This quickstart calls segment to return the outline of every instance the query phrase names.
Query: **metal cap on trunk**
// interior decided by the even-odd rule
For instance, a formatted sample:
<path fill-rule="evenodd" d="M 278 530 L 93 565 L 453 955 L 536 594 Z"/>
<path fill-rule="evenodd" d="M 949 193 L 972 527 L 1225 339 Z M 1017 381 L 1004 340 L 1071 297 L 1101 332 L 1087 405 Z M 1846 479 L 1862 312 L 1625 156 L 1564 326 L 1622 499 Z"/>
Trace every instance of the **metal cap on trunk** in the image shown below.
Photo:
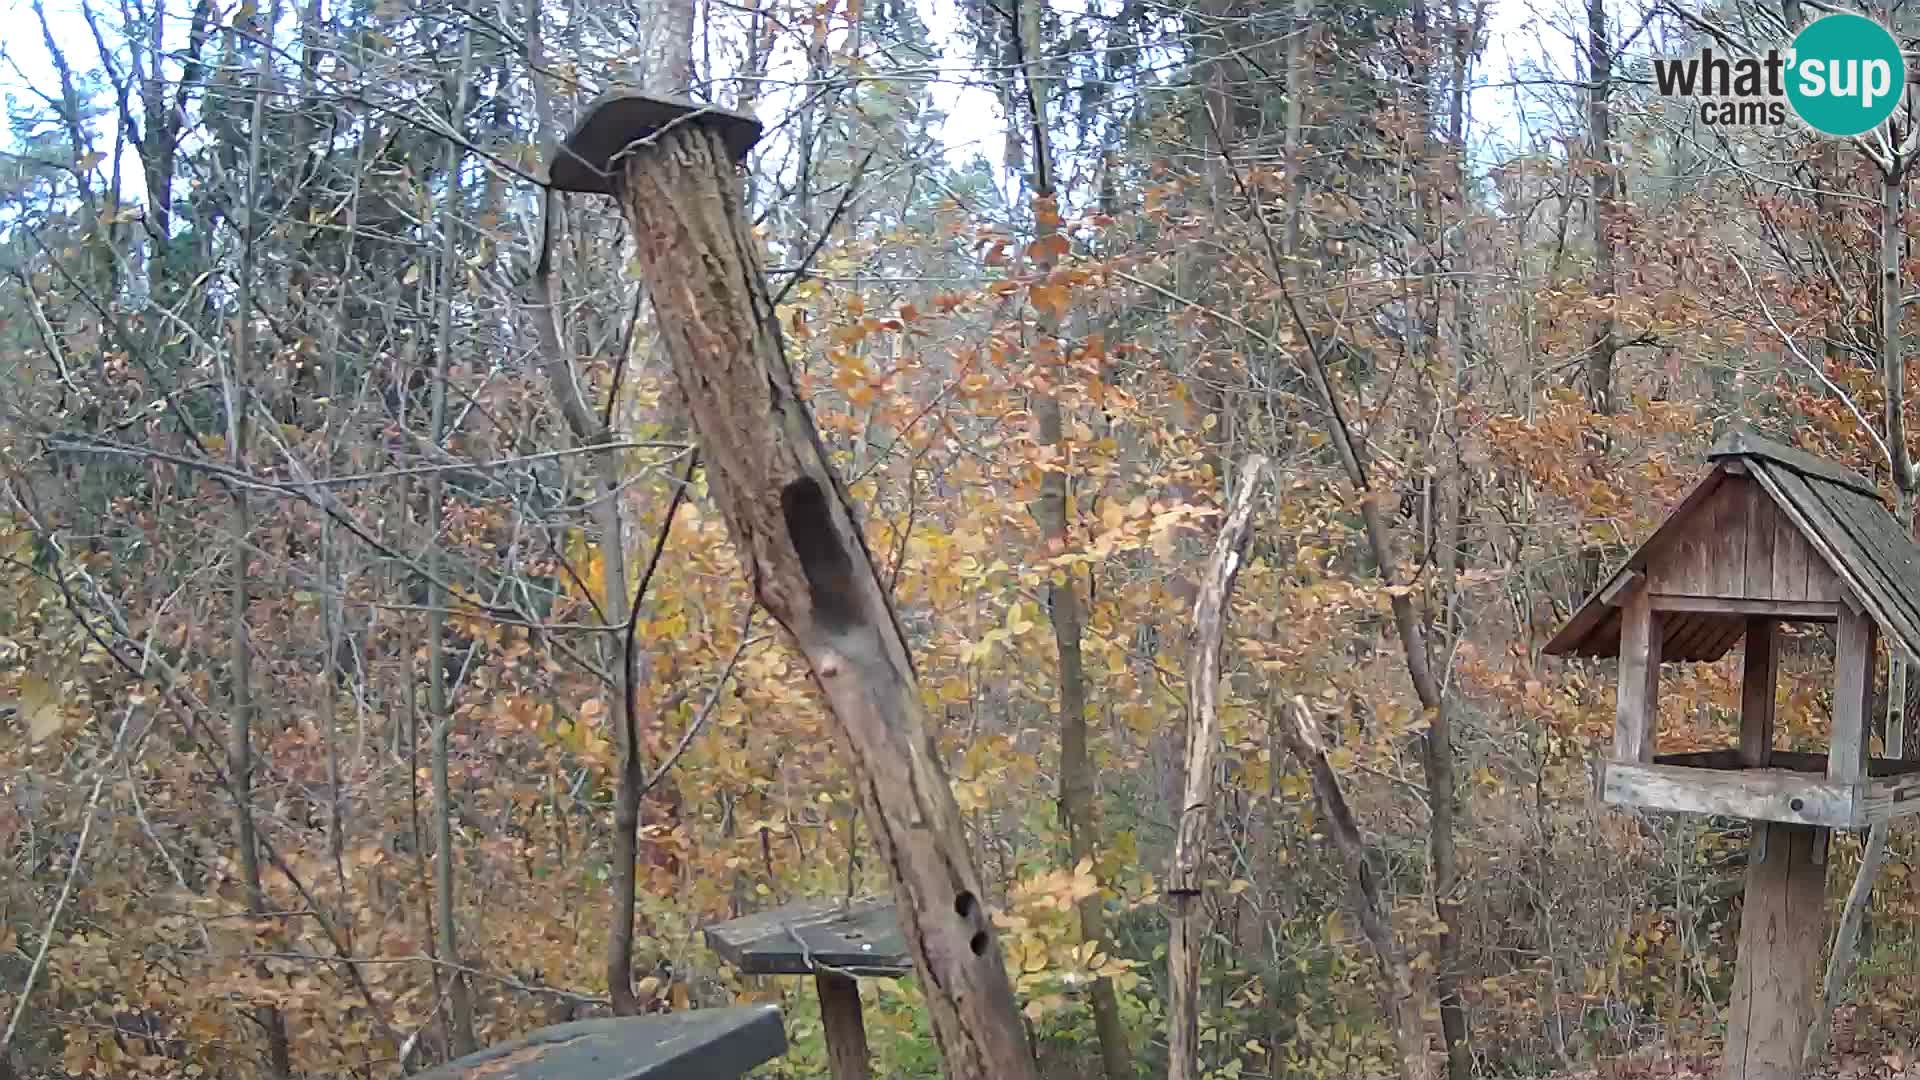
<path fill-rule="evenodd" d="M 613 176 L 621 166 L 616 158 L 629 146 L 679 124 L 709 125 L 717 129 L 736 162 L 743 159 L 762 134 L 761 123 L 753 116 L 683 98 L 655 95 L 633 90 L 616 90 L 600 96 L 588 109 L 572 131 L 550 154 L 549 185 L 556 190 L 614 195 Z"/>

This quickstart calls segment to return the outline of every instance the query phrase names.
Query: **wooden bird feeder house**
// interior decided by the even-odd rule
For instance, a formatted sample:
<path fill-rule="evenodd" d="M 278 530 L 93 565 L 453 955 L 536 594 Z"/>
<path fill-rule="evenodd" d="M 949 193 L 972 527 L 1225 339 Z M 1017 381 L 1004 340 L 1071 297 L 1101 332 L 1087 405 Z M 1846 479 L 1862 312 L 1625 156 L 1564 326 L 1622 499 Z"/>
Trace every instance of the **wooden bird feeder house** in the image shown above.
<path fill-rule="evenodd" d="M 1920 763 L 1871 756 L 1870 721 L 1876 638 L 1920 661 L 1920 550 L 1866 480 L 1830 462 L 1747 434 L 1734 434 L 1710 451 L 1711 471 L 1685 495 L 1656 532 L 1595 592 L 1544 649 L 1553 655 L 1619 658 L 1614 747 L 1601 781 L 1606 802 L 1652 810 L 1745 818 L 1755 822 L 1723 1076 L 1730 1080 L 1800 1076 L 1804 1038 L 1814 1019 L 1813 983 L 1825 938 L 1825 850 L 1831 828 L 1857 829 L 1920 811 Z M 1705 752 L 1657 754 L 1659 673 L 1663 662 L 1717 661 L 1744 643 L 1739 744 Z M 1778 628 L 1783 623 L 1828 623 L 1835 643 L 1830 740 L 1825 755 L 1774 749 Z"/>

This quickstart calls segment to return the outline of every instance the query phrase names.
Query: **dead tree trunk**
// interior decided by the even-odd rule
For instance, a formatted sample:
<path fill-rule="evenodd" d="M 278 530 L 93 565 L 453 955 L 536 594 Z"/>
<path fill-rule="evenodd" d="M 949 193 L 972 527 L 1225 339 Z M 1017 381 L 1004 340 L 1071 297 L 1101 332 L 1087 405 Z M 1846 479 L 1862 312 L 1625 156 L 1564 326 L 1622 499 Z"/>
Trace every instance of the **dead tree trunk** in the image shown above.
<path fill-rule="evenodd" d="M 655 304 L 660 332 L 699 437 L 712 489 L 761 604 L 784 626 L 808 663 L 852 760 L 864 812 L 894 883 L 903 933 L 915 958 L 936 1039 L 953 1080 L 1032 1080 L 1036 1074 L 956 803 L 929 731 L 904 634 L 871 557 L 854 506 L 823 448 L 809 410 L 796 392 L 757 245 L 750 234 L 734 161 L 757 132 L 751 120 L 650 98 L 624 97 L 601 103 L 569 143 L 574 162 L 586 160 L 591 178 L 568 166 L 578 190 L 616 190 L 623 204 L 645 287 Z"/>
<path fill-rule="evenodd" d="M 1428 976 L 1414 968 L 1391 924 L 1390 901 L 1381 888 L 1382 872 L 1376 867 L 1376 857 L 1362 835 L 1323 748 L 1313 718 L 1303 698 L 1294 697 L 1286 719 L 1277 721 L 1282 741 L 1307 769 L 1315 800 L 1324 825 L 1345 866 L 1351 908 L 1382 972 L 1382 1012 L 1393 1026 L 1402 1080 L 1436 1080 L 1438 1072 L 1425 1030 L 1432 999 Z"/>
<path fill-rule="evenodd" d="M 1168 895 L 1172 905 L 1168 951 L 1169 993 L 1168 1032 L 1169 1080 L 1193 1080 L 1202 1074 L 1199 1058 L 1199 978 L 1203 931 L 1199 904 L 1212 807 L 1214 754 L 1219 739 L 1217 703 L 1225 625 L 1233 587 L 1249 541 L 1254 498 L 1266 471 L 1266 460 L 1256 453 L 1247 459 L 1238 473 L 1240 490 L 1220 532 L 1196 606 L 1191 628 L 1185 758 L 1185 786 L 1169 873 Z"/>

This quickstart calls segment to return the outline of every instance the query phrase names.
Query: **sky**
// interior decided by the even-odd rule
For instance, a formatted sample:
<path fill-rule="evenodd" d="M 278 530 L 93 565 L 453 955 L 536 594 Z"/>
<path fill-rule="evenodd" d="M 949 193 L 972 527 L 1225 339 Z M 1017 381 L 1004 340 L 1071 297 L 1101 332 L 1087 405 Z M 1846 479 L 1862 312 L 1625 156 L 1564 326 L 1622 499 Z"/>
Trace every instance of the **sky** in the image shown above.
<path fill-rule="evenodd" d="M 1520 145 L 1528 118 L 1538 125 L 1546 116 L 1545 103 L 1569 97 L 1564 86 L 1521 85 L 1543 76 L 1564 81 L 1580 77 L 1574 33 L 1584 32 L 1584 18 L 1574 0 L 1488 0 L 1489 42 L 1477 67 L 1478 79 L 1469 105 L 1478 135 L 1473 156 L 1486 163 L 1499 159 Z M 914 0 L 944 55 L 943 76 L 929 88 L 935 104 L 946 116 L 941 129 L 949 161 L 958 166 L 980 153 L 997 166 L 1004 146 L 1004 122 L 995 96 L 983 87 L 968 85 L 972 64 L 967 45 L 958 32 L 963 17 L 956 0 Z M 0 0 L 0 18 L 17 30 L 0 38 L 0 92 L 24 96 L 23 83 L 49 90 L 57 82 L 29 0 Z M 57 39 L 75 67 L 88 67 L 96 51 L 75 0 L 44 0 Z M 1083 9 L 1101 0 L 1052 0 L 1056 9 Z M 122 171 L 137 182 L 137 168 Z"/>

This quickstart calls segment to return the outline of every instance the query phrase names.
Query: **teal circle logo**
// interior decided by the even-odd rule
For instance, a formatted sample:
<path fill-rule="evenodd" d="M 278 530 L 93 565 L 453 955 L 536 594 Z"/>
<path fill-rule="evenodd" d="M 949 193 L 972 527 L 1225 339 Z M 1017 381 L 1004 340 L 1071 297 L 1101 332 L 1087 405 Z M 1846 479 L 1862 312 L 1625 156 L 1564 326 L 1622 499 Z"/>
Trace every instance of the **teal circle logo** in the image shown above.
<path fill-rule="evenodd" d="M 1906 65 L 1894 36 L 1878 22 L 1857 14 L 1830 14 L 1807 25 L 1794 38 L 1788 58 L 1787 96 L 1798 116 L 1817 132 L 1836 137 L 1848 137 L 1866 133 L 1886 121 L 1902 98 L 1906 82 Z"/>

